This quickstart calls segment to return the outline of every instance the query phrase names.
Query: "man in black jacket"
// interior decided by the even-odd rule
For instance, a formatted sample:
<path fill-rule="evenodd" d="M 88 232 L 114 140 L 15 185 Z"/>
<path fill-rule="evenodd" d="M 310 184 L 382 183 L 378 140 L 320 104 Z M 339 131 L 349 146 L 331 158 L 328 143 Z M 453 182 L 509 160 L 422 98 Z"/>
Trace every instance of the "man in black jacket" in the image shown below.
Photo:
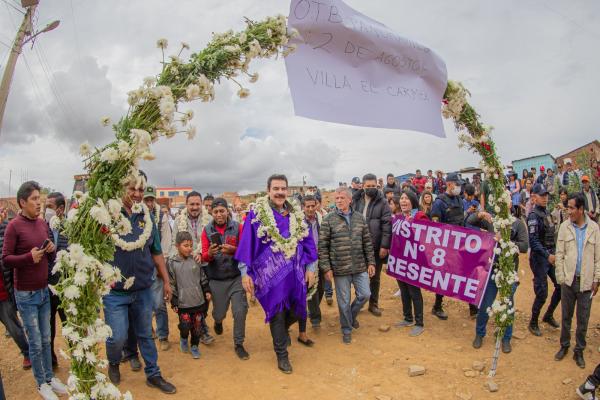
<path fill-rule="evenodd" d="M 57 253 L 62 250 L 67 250 L 68 246 L 68 240 L 61 232 L 61 226 L 64 220 L 66 204 L 64 196 L 58 192 L 48 194 L 45 204 L 45 219 L 49 226 L 49 239 L 55 244 Z M 54 348 L 54 344 L 56 333 L 56 314 L 58 314 L 62 323 L 66 322 L 66 316 L 64 311 L 60 305 L 60 298 L 55 294 L 51 293 L 50 299 L 51 301 L 51 312 L 50 317 L 52 360 L 53 369 L 58 366 L 58 360 Z M 60 273 L 53 274 L 52 270 L 55 264 L 55 259 L 49 265 L 48 281 L 49 285 L 57 285 L 60 279 Z"/>
<path fill-rule="evenodd" d="M 248 305 L 237 261 L 233 258 L 239 242 L 240 232 L 240 225 L 228 217 L 228 208 L 227 201 L 223 198 L 217 198 L 213 200 L 211 209 L 213 219 L 205 227 L 202 233 L 202 260 L 208 262 L 206 269 L 213 300 L 213 310 L 212 315 L 215 322 L 214 329 L 217 335 L 223 335 L 223 327 L 222 323 L 226 315 L 230 302 L 234 321 L 233 328 L 234 351 L 239 358 L 243 360 L 249 359 L 249 355 L 243 346 L 245 338 L 245 328 Z"/>
<path fill-rule="evenodd" d="M 376 264 L 375 273 L 370 279 L 370 287 L 371 293 L 368 310 L 375 316 L 381 316 L 382 312 L 378 305 L 380 285 L 380 280 L 383 261 L 387 258 L 391 241 L 391 210 L 381 191 L 377 190 L 377 177 L 373 174 L 366 174 L 363 178 L 363 189 L 354 194 L 353 199 L 353 209 L 364 216 L 368 225 L 372 241 Z"/>

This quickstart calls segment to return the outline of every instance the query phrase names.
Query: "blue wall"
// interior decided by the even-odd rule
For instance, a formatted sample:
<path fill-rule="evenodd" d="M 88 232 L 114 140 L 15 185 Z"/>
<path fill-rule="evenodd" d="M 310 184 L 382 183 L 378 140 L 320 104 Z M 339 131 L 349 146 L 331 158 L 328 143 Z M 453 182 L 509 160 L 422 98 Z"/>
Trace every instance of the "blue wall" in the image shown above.
<path fill-rule="evenodd" d="M 556 172 L 556 167 L 553 158 L 549 155 L 543 155 L 520 160 L 516 160 L 512 162 L 513 171 L 517 173 L 519 178 L 522 178 L 522 173 L 523 169 L 527 169 L 529 171 L 531 167 L 535 167 L 537 172 L 536 171 L 536 176 L 539 175 L 539 167 L 543 165 L 546 169 L 551 168 Z"/>

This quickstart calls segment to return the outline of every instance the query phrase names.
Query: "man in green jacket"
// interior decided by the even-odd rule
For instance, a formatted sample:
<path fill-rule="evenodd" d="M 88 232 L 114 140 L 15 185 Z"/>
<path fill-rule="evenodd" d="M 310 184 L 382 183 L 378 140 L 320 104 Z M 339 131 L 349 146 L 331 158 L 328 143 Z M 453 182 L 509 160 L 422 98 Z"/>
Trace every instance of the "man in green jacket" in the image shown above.
<path fill-rule="evenodd" d="M 369 229 L 364 217 L 359 212 L 354 212 L 350 206 L 352 195 L 349 189 L 341 187 L 336 190 L 335 196 L 336 210 L 324 217 L 319 234 L 319 267 L 323 270 L 326 281 L 335 281 L 336 296 L 340 317 L 340 321 L 344 343 L 350 345 L 352 328 L 358 329 L 359 325 L 357 318 L 358 313 L 370 297 L 369 278 L 375 274 L 375 257 Z M 357 294 L 355 299 L 350 305 L 352 284 Z"/>

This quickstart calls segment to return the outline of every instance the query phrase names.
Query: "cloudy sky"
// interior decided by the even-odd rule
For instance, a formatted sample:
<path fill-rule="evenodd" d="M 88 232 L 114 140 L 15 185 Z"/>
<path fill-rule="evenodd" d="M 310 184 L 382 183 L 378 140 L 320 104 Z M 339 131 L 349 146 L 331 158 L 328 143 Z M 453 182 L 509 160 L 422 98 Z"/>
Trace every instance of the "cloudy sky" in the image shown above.
<path fill-rule="evenodd" d="M 243 17 L 258 19 L 280 13 L 288 15 L 288 0 L 180 0 L 176 1 L 152 0 L 41 0 L 38 10 L 37 27 L 59 18 L 61 27 L 38 38 L 33 49 L 28 45 L 19 59 L 0 136 L 0 196 L 9 195 L 9 173 L 12 169 L 12 194 L 22 179 L 29 178 L 70 195 L 73 175 L 84 171 L 76 149 L 85 140 L 98 145 L 111 141 L 111 131 L 100 126 L 100 117 L 109 116 L 115 120 L 126 112 L 126 92 L 139 86 L 143 77 L 159 73 L 160 52 L 155 46 L 156 39 L 165 37 L 173 44 L 184 41 L 199 51 L 215 32 L 243 28 Z M 406 0 L 346 0 L 349 5 L 403 35 L 433 48 L 446 62 L 449 78 L 463 81 L 472 93 L 471 101 L 487 124 L 495 126 L 495 137 L 503 162 L 543 153 L 559 155 L 599 137 L 596 104 L 600 87 L 600 51 L 600 3 L 596 0 L 475 0 L 414 2 Z M 294 116 L 283 60 L 257 62 L 252 69 L 261 75 L 248 99 L 237 99 L 236 86 L 227 81 L 218 87 L 216 102 L 193 104 L 198 135 L 191 143 L 181 136 L 154 146 L 157 160 L 144 165 L 152 183 L 159 185 L 189 185 L 203 192 L 262 190 L 267 176 L 274 172 L 285 172 L 296 185 L 306 175 L 310 183 L 331 187 L 365 172 L 402 174 L 418 168 L 451 170 L 479 164 L 475 156 L 457 148 L 456 134 L 451 124 L 445 124 L 447 139 L 407 131 L 362 128 L 310 120 Z M 0 62 L 4 70 L 10 44 L 22 17 L 11 5 L 19 9 L 18 0 L 1 0 L 0 5 Z"/>

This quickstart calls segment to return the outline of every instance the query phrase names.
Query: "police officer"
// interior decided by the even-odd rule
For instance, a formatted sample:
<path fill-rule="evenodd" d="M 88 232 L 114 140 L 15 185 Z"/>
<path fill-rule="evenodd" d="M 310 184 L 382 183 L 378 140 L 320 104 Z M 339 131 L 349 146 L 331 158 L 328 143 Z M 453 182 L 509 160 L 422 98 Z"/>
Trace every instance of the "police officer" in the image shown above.
<path fill-rule="evenodd" d="M 532 190 L 533 199 L 535 206 L 531 213 L 527 216 L 527 222 L 529 234 L 530 250 L 530 266 L 534 276 L 533 280 L 535 296 L 532 308 L 532 314 L 528 330 L 535 336 L 542 336 L 538 323 L 539 316 L 548 294 L 548 287 L 547 276 L 549 276 L 554 285 L 554 289 L 549 306 L 542 320 L 554 328 L 560 327 L 552 315 L 560 302 L 561 292 L 555 276 L 555 226 L 547 209 L 548 197 L 549 192 L 543 184 L 535 184 Z"/>
<path fill-rule="evenodd" d="M 457 173 L 448 173 L 446 180 L 446 192 L 439 195 L 434 202 L 432 206 L 431 219 L 436 222 L 460 226 L 464 226 L 465 217 L 463 203 L 461 196 L 460 197 L 462 181 Z M 436 293 L 436 298 L 435 303 L 432 309 L 432 314 L 442 320 L 448 320 L 448 315 L 443 309 L 443 296 Z M 477 310 L 475 307 L 474 313 L 476 316 Z"/>

